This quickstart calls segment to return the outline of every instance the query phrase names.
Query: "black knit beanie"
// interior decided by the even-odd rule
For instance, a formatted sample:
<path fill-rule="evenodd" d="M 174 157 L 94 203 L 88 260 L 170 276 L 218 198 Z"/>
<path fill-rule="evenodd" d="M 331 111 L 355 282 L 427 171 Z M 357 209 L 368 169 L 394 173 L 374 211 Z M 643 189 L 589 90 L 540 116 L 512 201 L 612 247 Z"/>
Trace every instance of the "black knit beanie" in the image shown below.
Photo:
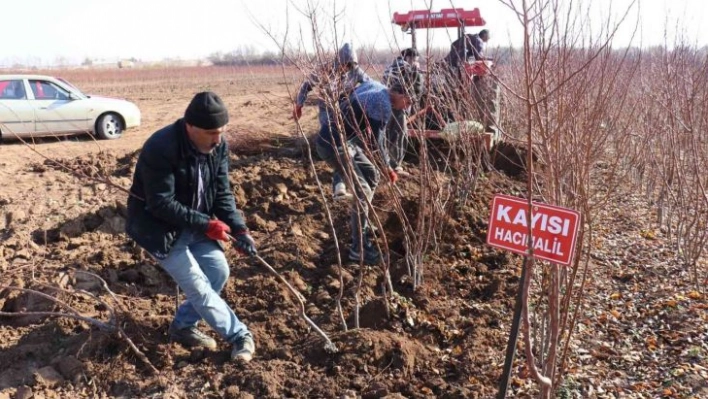
<path fill-rule="evenodd" d="M 228 111 L 220 97 L 216 94 L 212 92 L 200 92 L 193 97 L 185 112 L 184 119 L 186 123 L 202 129 L 208 130 L 217 129 L 227 124 L 229 120 Z"/>

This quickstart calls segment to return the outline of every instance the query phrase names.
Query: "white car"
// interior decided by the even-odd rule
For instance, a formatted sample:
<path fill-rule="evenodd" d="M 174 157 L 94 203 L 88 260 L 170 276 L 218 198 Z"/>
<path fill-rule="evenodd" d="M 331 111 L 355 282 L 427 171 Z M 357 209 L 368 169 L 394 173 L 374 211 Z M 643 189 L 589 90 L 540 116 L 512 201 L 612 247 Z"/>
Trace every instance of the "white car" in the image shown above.
<path fill-rule="evenodd" d="M 140 125 L 141 117 L 140 111 L 134 103 L 124 100 L 83 94 L 79 89 L 62 79 L 39 75 L 0 75 L 0 138 L 17 138 L 60 135 L 91 132 L 101 139 L 115 139 L 120 138 L 126 128 L 136 127 Z"/>

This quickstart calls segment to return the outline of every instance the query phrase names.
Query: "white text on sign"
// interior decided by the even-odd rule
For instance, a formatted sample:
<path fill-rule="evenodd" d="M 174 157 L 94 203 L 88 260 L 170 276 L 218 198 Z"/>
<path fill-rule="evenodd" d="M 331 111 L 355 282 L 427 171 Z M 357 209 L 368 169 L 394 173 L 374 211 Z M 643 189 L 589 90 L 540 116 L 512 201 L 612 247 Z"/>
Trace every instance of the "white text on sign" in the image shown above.
<path fill-rule="evenodd" d="M 528 213 L 528 203 L 524 199 L 502 195 L 496 195 L 492 204 L 487 240 L 489 245 L 509 250 L 524 255 L 528 255 L 527 247 L 528 243 L 529 221 L 532 229 L 532 236 L 531 245 L 534 257 L 567 265 L 571 262 L 576 240 L 579 214 L 572 210 L 534 202 L 530 219 Z"/>

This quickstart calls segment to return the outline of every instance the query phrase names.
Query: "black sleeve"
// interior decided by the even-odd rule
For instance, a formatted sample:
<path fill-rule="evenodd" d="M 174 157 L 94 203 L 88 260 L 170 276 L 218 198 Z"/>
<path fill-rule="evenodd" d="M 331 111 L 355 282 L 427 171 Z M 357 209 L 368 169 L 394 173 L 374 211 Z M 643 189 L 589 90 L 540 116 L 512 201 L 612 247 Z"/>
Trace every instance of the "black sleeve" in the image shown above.
<path fill-rule="evenodd" d="M 370 119 L 369 122 L 370 128 L 373 136 L 372 138 L 373 143 L 381 154 L 385 165 L 390 165 L 390 160 L 389 151 L 386 150 L 387 146 L 386 141 L 386 129 L 388 121 L 381 121 Z"/>
<path fill-rule="evenodd" d="M 475 59 L 476 60 L 482 60 L 484 59 L 483 54 L 483 41 L 478 37 L 480 36 L 476 35 L 472 37 L 471 50 Z"/>

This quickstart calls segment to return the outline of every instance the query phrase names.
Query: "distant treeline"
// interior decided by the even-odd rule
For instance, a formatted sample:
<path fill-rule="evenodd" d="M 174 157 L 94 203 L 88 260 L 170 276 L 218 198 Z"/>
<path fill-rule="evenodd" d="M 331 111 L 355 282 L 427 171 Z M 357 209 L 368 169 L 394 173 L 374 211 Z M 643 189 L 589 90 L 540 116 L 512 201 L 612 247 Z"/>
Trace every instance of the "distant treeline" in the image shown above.
<path fill-rule="evenodd" d="M 208 61 L 217 66 L 275 65 L 292 65 L 294 60 L 301 64 L 304 59 L 316 61 L 315 55 L 302 53 L 285 55 L 272 52 L 260 52 L 252 47 L 242 47 L 229 53 L 214 53 L 208 57 Z M 380 65 L 386 65 L 399 55 L 397 51 L 368 48 L 364 47 L 357 50 L 360 64 L 365 65 L 375 64 Z M 486 55 L 493 58 L 497 64 L 506 64 L 515 58 L 522 57 L 521 49 L 509 47 L 487 47 Z M 642 50 L 635 48 L 620 48 L 613 51 L 619 53 L 625 53 L 631 58 L 661 53 L 661 47 L 652 47 Z M 425 63 L 429 60 L 436 61 L 445 57 L 450 49 L 435 48 L 421 51 L 421 63 Z M 704 46 L 698 53 L 708 54 L 708 47 Z M 677 46 L 672 53 L 681 53 L 682 48 Z M 579 49 L 576 51 L 587 51 L 590 49 Z"/>
<path fill-rule="evenodd" d="M 218 66 L 274 65 L 278 65 L 283 64 L 288 65 L 293 64 L 296 59 L 300 62 L 305 58 L 315 61 L 315 55 L 302 53 L 285 55 L 272 52 L 259 52 L 252 48 L 247 47 L 238 49 L 228 53 L 217 52 L 207 57 L 208 61 L 212 64 Z M 400 53 L 389 50 L 371 49 L 364 48 L 357 51 L 360 63 L 363 64 L 377 64 L 384 65 L 389 63 Z M 448 53 L 449 49 L 432 49 L 429 51 L 421 51 L 421 61 L 424 62 L 429 58 L 435 60 L 441 59 Z M 509 48 L 489 48 L 488 54 L 498 60 L 507 59 L 511 56 L 513 49 Z"/>

